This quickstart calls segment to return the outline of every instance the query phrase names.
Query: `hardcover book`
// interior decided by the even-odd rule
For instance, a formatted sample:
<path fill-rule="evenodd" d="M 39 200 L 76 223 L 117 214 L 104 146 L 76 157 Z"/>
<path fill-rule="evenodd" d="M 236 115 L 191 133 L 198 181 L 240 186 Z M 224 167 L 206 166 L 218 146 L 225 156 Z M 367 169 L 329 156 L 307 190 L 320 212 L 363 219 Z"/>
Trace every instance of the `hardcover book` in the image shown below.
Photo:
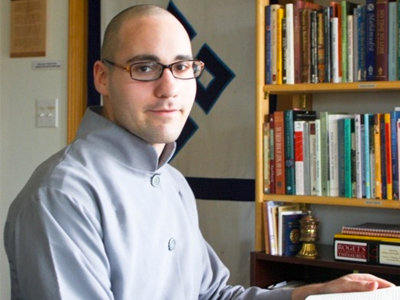
<path fill-rule="evenodd" d="M 384 81 L 388 80 L 388 16 L 388 12 L 389 0 L 376 0 L 376 62 L 376 81 Z"/>

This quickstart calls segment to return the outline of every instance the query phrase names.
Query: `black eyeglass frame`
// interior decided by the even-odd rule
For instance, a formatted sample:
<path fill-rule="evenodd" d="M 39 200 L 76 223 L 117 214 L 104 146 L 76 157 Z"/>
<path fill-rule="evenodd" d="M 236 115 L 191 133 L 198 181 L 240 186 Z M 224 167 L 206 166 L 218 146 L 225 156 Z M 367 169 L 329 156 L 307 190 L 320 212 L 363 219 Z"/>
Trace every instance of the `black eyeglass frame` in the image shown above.
<path fill-rule="evenodd" d="M 181 60 L 167 65 L 159 63 L 160 62 L 150 62 L 156 64 L 162 67 L 161 71 L 158 77 L 151 79 L 141 79 L 133 78 L 132 73 L 132 68 L 134 65 L 146 63 L 144 62 L 140 62 L 132 63 L 132 64 L 128 66 L 124 66 L 115 62 L 114 62 L 104 58 L 100 60 L 104 63 L 106 63 L 124 70 L 130 74 L 131 79 L 138 81 L 147 82 L 153 81 L 157 80 L 161 78 L 165 69 L 169 69 L 174 78 L 181 80 L 187 80 L 199 78 L 202 74 L 204 70 L 205 66 L 205 63 L 199 60 L 195 59 Z M 177 77 L 174 73 L 172 66 L 173 68 L 173 66 L 184 62 L 195 62 L 200 63 L 200 71 L 197 76 L 186 78 Z"/>

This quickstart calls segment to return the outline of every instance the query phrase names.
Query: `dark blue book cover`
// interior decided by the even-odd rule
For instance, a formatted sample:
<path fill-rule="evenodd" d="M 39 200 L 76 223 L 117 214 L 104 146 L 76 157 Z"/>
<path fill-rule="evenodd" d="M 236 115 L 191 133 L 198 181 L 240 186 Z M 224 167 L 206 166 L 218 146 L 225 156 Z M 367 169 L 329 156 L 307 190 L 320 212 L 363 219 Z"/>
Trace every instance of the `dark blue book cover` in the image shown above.
<path fill-rule="evenodd" d="M 374 81 L 376 77 L 375 63 L 376 49 L 376 27 L 375 4 L 375 0 L 367 0 L 366 3 L 365 20 L 366 52 L 366 81 Z"/>
<path fill-rule="evenodd" d="M 265 84 L 270 84 L 272 83 L 271 64 L 271 33 L 270 29 L 271 15 L 271 8 L 268 4 L 265 8 L 265 60 Z"/>
<path fill-rule="evenodd" d="M 302 217 L 306 215 L 306 213 L 297 213 L 293 214 L 282 214 L 282 221 L 283 231 L 282 229 L 283 237 L 283 256 L 294 256 L 301 250 L 302 244 L 300 240 L 300 221 Z"/>

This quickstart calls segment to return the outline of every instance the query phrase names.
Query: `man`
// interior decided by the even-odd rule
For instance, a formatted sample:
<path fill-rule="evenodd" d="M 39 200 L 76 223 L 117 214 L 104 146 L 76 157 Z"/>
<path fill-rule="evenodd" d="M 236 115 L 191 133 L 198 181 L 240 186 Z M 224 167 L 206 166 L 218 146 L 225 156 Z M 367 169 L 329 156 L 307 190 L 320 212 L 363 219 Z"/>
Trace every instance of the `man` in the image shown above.
<path fill-rule="evenodd" d="M 393 286 L 388 282 L 370 275 L 350 275 L 329 283 L 317 284 L 286 291 L 268 291 L 256 288 L 230 287 L 226 283 L 230 274 L 201 235 L 194 197 L 183 176 L 168 164 L 174 150 L 175 144 L 194 102 L 196 87 L 195 79 L 201 74 L 205 64 L 193 59 L 190 41 L 183 26 L 168 12 L 155 6 L 143 5 L 131 7 L 113 18 L 106 31 L 102 49 L 102 60 L 94 64 L 95 87 L 103 95 L 103 108 L 89 108 L 74 142 L 39 166 L 10 208 L 5 229 L 5 246 L 9 260 L 12 286 L 12 299 L 91 299 L 170 299 L 174 300 L 207 299 L 303 299 L 310 294 L 374 289 Z"/>

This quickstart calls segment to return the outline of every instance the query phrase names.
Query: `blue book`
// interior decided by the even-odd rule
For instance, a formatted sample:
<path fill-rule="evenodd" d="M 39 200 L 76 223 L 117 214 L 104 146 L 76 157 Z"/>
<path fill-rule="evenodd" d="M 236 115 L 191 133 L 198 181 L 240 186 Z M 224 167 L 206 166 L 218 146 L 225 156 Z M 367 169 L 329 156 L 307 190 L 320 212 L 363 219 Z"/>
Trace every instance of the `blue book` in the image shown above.
<path fill-rule="evenodd" d="M 376 33 L 375 0 L 366 0 L 365 19 L 365 30 L 366 52 L 366 81 L 374 81 L 376 77 L 375 76 L 375 67 L 376 45 Z"/>
<path fill-rule="evenodd" d="M 400 111 L 394 110 L 390 112 L 391 123 L 391 136 L 392 166 L 392 171 L 393 175 L 392 179 L 393 187 L 393 199 L 399 199 L 399 185 L 398 160 L 398 156 L 397 154 L 399 150 L 397 144 L 397 120 L 400 119 Z"/>
<path fill-rule="evenodd" d="M 358 68 L 356 75 L 355 73 L 357 81 L 365 81 L 366 79 L 366 54 L 365 31 L 365 13 L 366 9 L 365 5 L 360 5 L 357 10 L 357 42 L 358 60 L 357 64 Z"/>
<path fill-rule="evenodd" d="M 282 229 L 283 253 L 281 253 L 285 256 L 295 256 L 301 249 L 302 244 L 300 240 L 300 222 L 301 218 L 305 216 L 307 213 L 299 212 L 294 212 L 287 214 L 282 214 Z"/>
<path fill-rule="evenodd" d="M 265 45 L 266 49 L 265 54 L 265 84 L 270 84 L 272 83 L 271 64 L 271 28 L 270 24 L 271 20 L 271 8 L 268 4 L 265 8 Z"/>

